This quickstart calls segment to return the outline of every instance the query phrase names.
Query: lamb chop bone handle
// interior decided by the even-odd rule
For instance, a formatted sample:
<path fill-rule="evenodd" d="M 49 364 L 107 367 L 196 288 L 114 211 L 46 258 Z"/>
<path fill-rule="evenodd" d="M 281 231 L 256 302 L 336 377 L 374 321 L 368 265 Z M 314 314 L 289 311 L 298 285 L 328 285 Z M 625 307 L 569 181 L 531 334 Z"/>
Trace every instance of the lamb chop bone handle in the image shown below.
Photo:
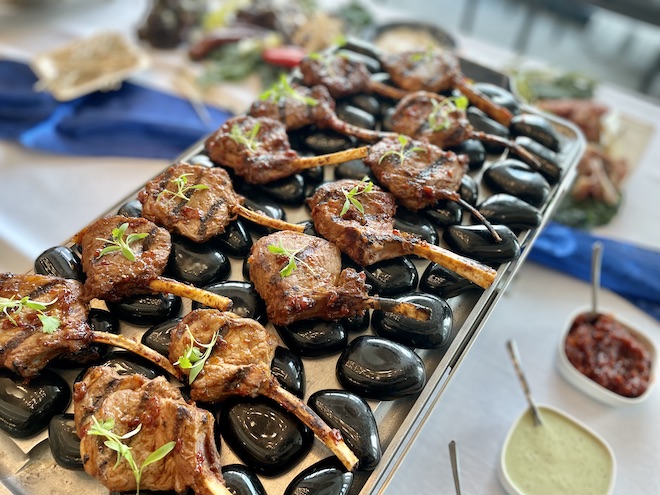
<path fill-rule="evenodd" d="M 261 393 L 277 402 L 288 411 L 292 413 L 314 432 L 315 434 L 336 456 L 340 460 L 347 470 L 352 471 L 357 467 L 359 460 L 345 443 L 339 431 L 335 429 L 331 429 L 316 413 L 297 397 L 280 386 L 274 378 L 270 383 L 262 388 Z"/>
<path fill-rule="evenodd" d="M 501 137 L 485 133 L 481 131 L 471 131 L 470 137 L 484 142 L 488 142 L 501 145 L 513 150 L 519 155 L 523 157 L 528 165 L 529 165 L 535 170 L 539 172 L 541 171 L 543 167 L 537 157 L 522 146 L 515 142 Z"/>
<path fill-rule="evenodd" d="M 156 292 L 163 293 L 170 293 L 178 296 L 185 297 L 210 307 L 223 311 L 230 309 L 233 303 L 231 299 L 175 280 L 164 277 L 158 277 L 148 283 L 149 288 Z"/>
<path fill-rule="evenodd" d="M 509 110 L 492 102 L 491 100 L 475 91 L 467 81 L 463 78 L 459 78 L 456 82 L 455 85 L 468 99 L 471 103 L 495 120 L 508 128 L 510 126 L 513 116 Z"/>
<path fill-rule="evenodd" d="M 243 217 L 259 225 L 272 228 L 278 230 L 286 230 L 303 233 L 305 229 L 305 225 L 301 224 L 294 224 L 267 216 L 249 209 L 239 204 L 234 207 L 234 212 Z"/>
<path fill-rule="evenodd" d="M 428 308 L 413 303 L 397 301 L 393 299 L 377 297 L 370 297 L 365 301 L 367 305 L 373 309 L 378 309 L 389 312 L 398 314 L 421 321 L 429 321 L 431 314 Z"/>
<path fill-rule="evenodd" d="M 369 149 L 366 145 L 361 147 L 353 148 L 333 153 L 323 155 L 307 157 L 298 157 L 293 163 L 296 169 L 301 170 L 312 168 L 319 166 L 334 165 L 340 164 L 352 160 L 366 158 Z"/>
<path fill-rule="evenodd" d="M 227 487 L 211 476 L 205 476 L 201 483 L 206 491 L 209 495 L 234 495 Z"/>
<path fill-rule="evenodd" d="M 371 79 L 368 84 L 368 89 L 372 92 L 385 97 L 395 100 L 401 100 L 411 92 L 404 90 L 388 85 L 382 82 L 376 81 Z"/>
<path fill-rule="evenodd" d="M 355 137 L 361 141 L 369 142 L 373 142 L 390 137 L 398 137 L 398 134 L 390 132 L 367 129 L 354 125 L 348 123 L 338 118 L 334 113 L 330 113 L 324 121 L 319 123 L 319 127 L 327 127 L 341 134 L 348 135 Z"/>

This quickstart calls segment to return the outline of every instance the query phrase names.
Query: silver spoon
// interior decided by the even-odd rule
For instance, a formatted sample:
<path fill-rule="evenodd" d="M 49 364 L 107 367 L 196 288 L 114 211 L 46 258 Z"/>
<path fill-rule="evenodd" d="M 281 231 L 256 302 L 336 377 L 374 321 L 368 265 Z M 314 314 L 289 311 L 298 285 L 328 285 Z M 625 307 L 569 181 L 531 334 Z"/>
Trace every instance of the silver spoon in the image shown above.
<path fill-rule="evenodd" d="M 528 403 L 532 411 L 534 419 L 534 424 L 539 425 L 543 424 L 539 410 L 531 394 L 531 390 L 521 367 L 516 345 L 514 340 L 509 340 L 507 343 L 507 349 L 510 357 L 515 369 L 518 378 Z"/>
<path fill-rule="evenodd" d="M 461 491 L 459 473 L 459 465 L 458 454 L 456 446 L 456 442 L 453 440 L 448 444 L 450 455 L 450 457 L 455 487 L 456 495 L 461 495 Z"/>
<path fill-rule="evenodd" d="M 598 299 L 600 288 L 600 284 L 602 261 L 602 254 L 603 246 L 601 242 L 597 241 L 592 244 L 591 276 L 592 299 L 591 312 L 592 319 L 595 319 L 598 315 Z"/>

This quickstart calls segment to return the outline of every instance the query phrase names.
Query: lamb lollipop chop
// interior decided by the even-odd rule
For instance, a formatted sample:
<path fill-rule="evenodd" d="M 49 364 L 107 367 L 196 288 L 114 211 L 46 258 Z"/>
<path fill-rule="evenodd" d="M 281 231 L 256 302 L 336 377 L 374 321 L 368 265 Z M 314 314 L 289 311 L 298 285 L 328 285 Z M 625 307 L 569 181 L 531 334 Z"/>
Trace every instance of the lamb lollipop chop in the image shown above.
<path fill-rule="evenodd" d="M 83 269 L 87 277 L 84 285 L 83 298 L 88 301 L 95 298 L 116 302 L 128 296 L 164 292 L 189 298 L 205 305 L 223 310 L 230 308 L 232 303 L 230 299 L 177 281 L 160 276 L 167 265 L 171 247 L 171 241 L 169 232 L 144 218 L 131 218 L 120 216 L 113 216 L 98 220 L 76 235 L 73 241 L 81 244 Z"/>
<path fill-rule="evenodd" d="M 74 419 L 77 433 L 81 440 L 80 451 L 85 471 L 97 479 L 111 491 L 133 491 L 139 494 L 141 488 L 157 491 L 172 490 L 182 494 L 190 487 L 198 495 L 231 495 L 225 486 L 221 472 L 220 457 L 215 444 L 213 432 L 213 414 L 185 401 L 180 392 L 162 377 L 151 380 L 141 375 L 120 375 L 109 367 L 100 366 L 90 369 L 82 380 L 74 385 Z"/>
<path fill-rule="evenodd" d="M 138 200 L 143 204 L 142 216 L 172 232 L 182 235 L 196 242 L 204 242 L 219 234 L 223 233 L 228 223 L 239 215 L 261 225 L 277 229 L 292 230 L 302 232 L 305 225 L 292 224 L 260 214 L 247 208 L 242 205 L 244 198 L 234 191 L 229 175 L 223 168 L 211 168 L 181 163 L 170 167 L 158 176 L 147 183 L 138 195 Z"/>
<path fill-rule="evenodd" d="M 249 115 L 255 117 L 267 117 L 279 120 L 284 123 L 288 131 L 296 130 L 309 125 L 314 125 L 320 129 L 328 128 L 345 135 L 353 136 L 361 141 L 372 142 L 393 134 L 388 132 L 371 130 L 350 124 L 338 118 L 334 111 L 335 103 L 327 89 L 323 86 L 318 85 L 311 88 L 289 84 L 284 75 L 283 78 L 269 90 L 264 93 L 250 108 Z"/>
<path fill-rule="evenodd" d="M 43 275 L 2 273 L 0 279 L 0 366 L 18 374 L 27 379 L 34 377 L 51 360 L 58 356 L 83 350 L 93 342 L 111 345 L 138 353 L 176 376 L 178 372 L 163 356 L 143 345 L 114 334 L 92 331 L 87 321 L 88 307 L 83 298 L 83 285 L 78 281 Z"/>
<path fill-rule="evenodd" d="M 204 402 L 217 402 L 234 395 L 255 397 L 261 395 L 271 398 L 313 430 L 315 434 L 339 459 L 348 470 L 353 470 L 359 461 L 344 442 L 339 431 L 331 428 L 299 398 L 282 388 L 269 369 L 278 343 L 277 337 L 256 321 L 209 309 L 200 309 L 188 313 L 173 331 L 169 349 L 170 361 L 179 365 L 187 376 L 191 389 L 191 399 Z"/>
<path fill-rule="evenodd" d="M 250 258 L 250 277 L 257 291 L 265 301 L 268 318 L 274 324 L 284 326 L 299 320 L 312 318 L 337 319 L 363 314 L 369 308 L 385 310 L 428 321 L 429 311 L 417 305 L 367 295 L 364 273 L 359 273 L 351 268 L 341 270 L 341 254 L 339 248 L 325 239 L 304 234 L 282 231 L 260 238 L 253 247 Z"/>
<path fill-rule="evenodd" d="M 341 163 L 366 156 L 367 147 L 355 148 L 325 155 L 310 157 L 301 157 L 291 148 L 285 126 L 281 121 L 266 117 L 237 116 L 227 120 L 221 127 L 206 140 L 206 149 L 211 160 L 215 163 L 231 168 L 248 182 L 254 184 L 262 184 L 287 177 L 307 168 Z"/>
<path fill-rule="evenodd" d="M 364 182 L 352 180 L 341 180 L 322 185 L 308 201 L 315 228 L 321 235 L 335 244 L 357 263 L 363 266 L 409 254 L 414 254 L 430 260 L 451 270 L 483 288 L 488 288 L 495 279 L 496 271 L 475 261 L 434 245 L 430 244 L 411 234 L 395 230 L 393 217 L 396 211 L 395 197 L 374 185 L 368 192 L 364 192 L 367 186 Z M 355 204 L 346 209 L 344 206 L 351 191 L 356 191 L 353 195 L 354 200 L 359 193 L 359 203 L 364 212 L 359 210 Z"/>

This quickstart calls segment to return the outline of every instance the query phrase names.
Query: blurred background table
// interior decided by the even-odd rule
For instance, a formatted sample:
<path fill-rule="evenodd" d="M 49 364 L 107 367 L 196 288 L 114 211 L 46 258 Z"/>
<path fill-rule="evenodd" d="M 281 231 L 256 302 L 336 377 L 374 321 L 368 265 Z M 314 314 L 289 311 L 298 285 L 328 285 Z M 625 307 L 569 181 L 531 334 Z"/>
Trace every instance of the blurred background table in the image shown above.
<path fill-rule="evenodd" d="M 657 495 L 660 482 L 658 439 L 660 435 L 660 393 L 656 390 L 647 402 L 631 408 L 614 408 L 602 405 L 578 392 L 558 375 L 554 365 L 559 336 L 575 309 L 589 303 L 588 284 L 527 262 L 495 309 L 473 348 L 469 351 L 386 489 L 386 494 L 413 493 L 433 494 L 454 492 L 447 447 L 450 440 L 458 441 L 464 493 L 496 494 L 505 493 L 497 479 L 499 453 L 507 431 L 526 406 L 505 351 L 505 341 L 515 338 L 537 400 L 555 405 L 588 424 L 610 442 L 619 463 L 615 494 Z M 4 189 L 0 195 L 0 271 L 22 272 L 30 269 L 33 259 L 46 248 L 57 245 L 133 191 L 167 165 L 166 160 L 77 157 L 46 154 L 21 148 L 16 142 L 0 141 L 0 172 Z M 4 18 L 0 36 L 0 54 L 26 59 L 45 49 L 106 27 L 132 32 L 145 10 L 145 1 L 114 0 L 32 13 L 13 20 Z M 656 166 L 660 150 L 660 129 L 654 128 L 649 144 L 627 182 L 623 205 L 617 218 L 595 233 L 656 249 L 660 246 L 660 167 Z M 654 126 L 660 123 L 659 105 L 634 93 L 601 84 L 596 98 L 629 116 Z M 465 36 L 458 36 L 461 55 L 499 70 L 518 64 L 521 60 L 511 52 Z M 660 325 L 618 296 L 605 292 L 600 303 L 646 331 L 660 346 Z M 137 76 L 137 82 L 165 89 L 169 83 L 162 78 L 161 56 L 156 52 L 154 68 Z M 378 13 L 383 21 L 396 19 L 396 14 L 383 8 Z"/>

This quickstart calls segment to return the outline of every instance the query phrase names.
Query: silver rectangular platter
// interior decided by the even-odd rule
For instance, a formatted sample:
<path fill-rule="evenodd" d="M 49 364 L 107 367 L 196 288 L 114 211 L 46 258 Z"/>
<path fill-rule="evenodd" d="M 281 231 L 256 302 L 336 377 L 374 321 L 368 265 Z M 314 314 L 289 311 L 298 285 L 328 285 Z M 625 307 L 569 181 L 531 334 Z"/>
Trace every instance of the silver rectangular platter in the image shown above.
<path fill-rule="evenodd" d="M 368 401 L 376 418 L 383 452 L 381 461 L 373 472 L 356 472 L 350 494 L 368 495 L 380 493 L 384 490 L 415 439 L 431 411 L 440 401 L 443 391 L 479 334 L 489 315 L 523 263 L 535 239 L 572 183 L 576 173 L 576 166 L 585 146 L 583 136 L 572 124 L 545 114 L 560 135 L 561 143 L 560 161 L 562 169 L 562 179 L 552 187 L 550 197 L 541 209 L 542 225 L 538 228 L 520 233 L 518 239 L 521 246 L 521 255 L 513 261 L 499 265 L 495 282 L 489 289 L 468 291 L 447 300 L 453 311 L 453 329 L 447 342 L 439 349 L 416 351 L 425 363 L 427 382 L 420 395 L 389 401 Z M 84 493 L 91 495 L 108 493 L 107 489 L 82 471 L 64 469 L 56 463 L 50 451 L 46 431 L 32 438 L 15 440 L 0 432 L 0 492 L 33 495 Z M 304 360 L 306 383 L 306 398 L 316 391 L 324 389 L 341 389 L 335 373 L 337 354 L 328 357 Z M 316 439 L 310 453 L 289 471 L 276 477 L 260 477 L 268 495 L 281 495 L 295 476 L 305 468 L 332 454 Z M 463 69 L 467 76 L 477 81 L 490 82 L 504 86 L 507 82 L 506 76 L 464 60 Z M 308 211 L 304 207 L 294 208 L 284 207 L 288 220 L 295 223 L 309 219 Z M 243 463 L 223 441 L 221 452 L 223 465 Z M 122 322 L 121 334 L 138 339 L 147 329 Z M 187 161 L 204 152 L 203 142 L 199 142 L 181 155 L 177 161 Z M 243 260 L 233 258 L 231 273 L 227 280 L 244 280 L 242 273 Z M 469 173 L 481 184 L 482 170 L 501 156 L 488 155 L 486 164 L 478 171 Z M 414 263 L 420 276 L 430 262 L 416 259 Z M 107 215 L 116 213 L 119 207 L 127 201 L 135 198 L 137 192 L 107 211 Z M 59 372 L 71 383 L 80 370 Z M 190 301 L 184 301 L 181 315 L 190 310 Z M 332 180 L 332 171 L 326 166 L 325 180 Z M 350 334 L 349 339 L 373 332 L 371 328 L 360 334 Z M 536 113 L 535 109 L 523 107 L 525 113 Z M 481 186 L 480 201 L 487 197 Z M 102 302 L 97 307 L 105 308 Z"/>

